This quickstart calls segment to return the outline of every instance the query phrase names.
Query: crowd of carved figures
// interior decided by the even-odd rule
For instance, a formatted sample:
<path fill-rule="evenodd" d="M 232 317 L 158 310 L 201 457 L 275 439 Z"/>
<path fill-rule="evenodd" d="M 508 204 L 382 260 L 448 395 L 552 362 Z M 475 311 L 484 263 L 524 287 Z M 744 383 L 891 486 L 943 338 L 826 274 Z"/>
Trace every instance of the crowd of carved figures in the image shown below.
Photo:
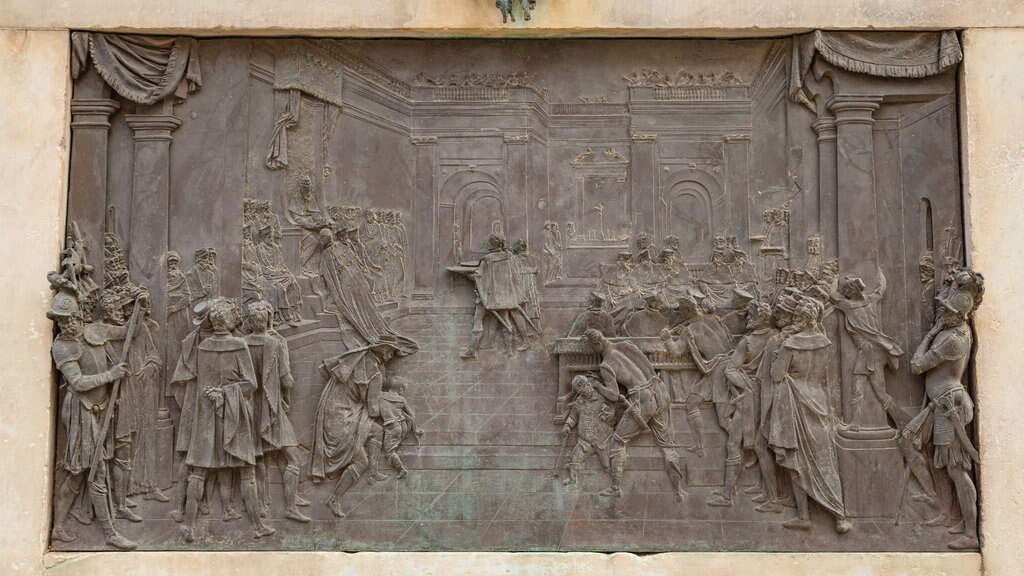
<path fill-rule="evenodd" d="M 119 533 L 113 519 L 141 522 L 132 497 L 171 502 L 164 490 L 174 485 L 172 518 L 180 524 L 184 542 L 195 540 L 199 514 L 210 514 L 209 500 L 219 495 L 225 522 L 248 516 L 256 539 L 275 533 L 270 524 L 269 466 L 279 466 L 283 482 L 285 519 L 303 524 L 311 521 L 300 508 L 311 505 L 297 493 L 301 478 L 307 474 L 317 483 L 338 476 L 338 484 L 327 504 L 341 518 L 340 497 L 367 471 L 372 482 L 382 480 L 381 459 L 402 478 L 407 473 L 396 451 L 407 436 L 423 436 L 403 395 L 408 381 L 385 376 L 385 365 L 393 356 L 414 353 L 417 343 L 394 332 L 377 305 L 403 295 L 406 235 L 398 212 L 329 205 L 323 218 L 306 209 L 304 227 L 316 240 L 305 246 L 314 289 L 341 326 L 352 326 L 341 354 L 325 360 L 320 371 L 327 384 L 317 413 L 311 467 L 301 458 L 297 437 L 289 416 L 293 381 L 287 341 L 274 327 L 302 323 L 302 295 L 298 280 L 283 262 L 281 223 L 268 202 L 246 198 L 243 209 L 241 298 L 222 295 L 214 248 L 196 249 L 191 267 L 182 271 L 180 254 L 167 252 L 167 324 L 162 329 L 150 316 L 149 289 L 132 283 L 121 245 L 111 233 L 104 237 L 103 284 L 97 284 L 78 228 L 72 223 L 59 272 L 50 272 L 49 279 L 56 293 L 48 316 L 59 325 L 52 356 L 62 376 L 61 419 L 65 441 L 58 460 L 65 474 L 57 490 L 52 538 L 66 543 L 75 539 L 68 519 L 88 524 L 97 519 L 109 546 L 132 550 L 137 544 Z M 181 415 L 176 431 L 170 418 L 168 402 L 173 401 Z M 181 465 L 171 474 L 171 445 Z"/>
<path fill-rule="evenodd" d="M 734 506 L 743 467 L 758 467 L 760 480 L 751 492 L 759 513 L 776 514 L 795 508 L 782 525 L 795 530 L 810 529 L 809 502 L 815 502 L 833 516 L 837 533 L 853 529 L 845 510 L 834 436 L 839 425 L 840 386 L 836 381 L 837 346 L 826 332 L 824 322 L 837 313 L 856 350 L 851 391 L 854 422 L 891 419 L 907 469 L 920 489 L 910 497 L 933 508 L 937 522 L 941 517 L 935 477 L 945 474 L 953 485 L 961 519 L 950 531 L 960 535 L 947 544 L 954 549 L 977 548 L 977 494 L 971 471 L 979 460 L 967 428 L 973 419 L 973 404 L 963 382 L 973 342 L 969 319 L 982 301 L 984 278 L 947 256 L 943 284 L 923 305 L 932 326 L 909 360 L 912 373 L 925 375 L 924 401 L 918 414 L 906 414 L 886 391 L 885 374 L 907 356 L 894 339 L 881 331 L 880 303 L 886 293 L 887 282 L 879 267 L 876 289 L 869 291 L 863 278 L 841 275 L 835 259 L 819 265 L 820 239 L 809 240 L 810 269 L 776 268 L 768 283 L 761 279 L 734 237 L 716 237 L 710 264 L 693 276 L 676 258 L 679 240 L 668 235 L 657 257 L 650 236 L 639 234 L 633 252 L 620 252 L 614 267 L 606 273 L 567 333 L 598 358 L 598 368 L 573 377 L 561 433 L 576 440 L 564 443 L 555 471 L 567 470 L 566 484 L 576 483 L 589 455 L 597 452 L 612 481 L 601 496 L 621 497 L 626 447 L 631 439 L 648 430 L 662 453 L 670 480 L 679 498 L 685 497 L 677 445 L 667 415 L 673 402 L 683 405 L 694 442 L 684 448 L 702 458 L 706 455 L 700 405 L 711 402 L 726 443 L 723 484 L 706 503 L 713 507 Z M 675 372 L 659 372 L 639 344 L 657 338 L 670 356 L 692 363 L 701 374 L 697 382 L 678 383 Z M 784 222 L 786 215 L 766 214 L 765 224 Z"/>
<path fill-rule="evenodd" d="M 90 238 L 70 221 L 59 270 L 47 275 L 55 295 L 47 315 L 58 327 L 51 354 L 59 375 L 59 416 L 52 541 L 72 542 L 80 531 L 101 530 L 107 545 L 123 550 L 152 545 L 142 522 L 171 516 L 181 542 L 222 545 L 224 532 L 262 538 L 310 523 L 314 504 L 340 519 L 352 513 L 356 485 L 405 478 L 424 463 L 408 457 L 425 435 L 409 399 L 417 373 L 395 374 L 411 364 L 391 362 L 420 350 L 385 314 L 446 315 L 442 329 L 472 316 L 465 346 L 442 359 L 444 377 L 477 378 L 495 368 L 523 371 L 523 383 L 558 366 L 556 428 L 545 411 L 535 434 L 481 467 L 492 473 L 528 467 L 526 447 L 552 453 L 559 491 L 575 490 L 587 475 L 604 483 L 600 495 L 617 516 L 634 486 L 626 458 L 650 439 L 674 497 L 727 508 L 798 531 L 811 529 L 813 509 L 826 512 L 848 546 L 860 546 L 858 519 L 880 517 L 855 509 L 846 487 L 877 496 L 897 488 L 870 484 L 903 474 L 899 509 L 927 510 L 921 524 L 950 526 L 950 549 L 978 549 L 972 400 L 965 385 L 974 342 L 970 319 L 983 300 L 984 278 L 963 263 L 955 224 L 945 229 L 945 249 L 933 246 L 930 203 L 920 246 L 880 250 L 869 274 L 840 268 L 861 245 L 823 246 L 839 227 L 893 201 L 889 195 L 844 211 L 836 204 L 887 178 L 847 159 L 882 157 L 843 132 L 871 129 L 865 118 L 849 116 L 880 104 L 834 100 L 825 116 L 811 102 L 809 46 L 821 31 L 792 41 L 792 58 L 768 45 L 765 63 L 777 62 L 782 85 L 759 94 L 734 71 L 665 73 L 652 66 L 627 74 L 609 95 L 577 96 L 583 110 L 618 109 L 630 117 L 629 143 L 585 119 L 574 127 L 601 133 L 580 153 L 577 139 L 500 133 L 479 110 L 454 111 L 457 127 L 440 121 L 452 98 L 483 98 L 494 111 L 524 113 L 516 91 L 527 91 L 536 110 L 555 109 L 539 79 L 550 74 L 427 70 L 408 82 L 330 40 L 294 41 L 274 53 L 273 71 L 255 55 L 267 47 L 245 46 L 254 119 L 261 89 L 276 118 L 266 164 L 286 190 L 256 198 L 261 176 L 231 189 L 242 226 L 193 234 L 192 220 L 208 206 L 176 212 L 153 233 L 154 219 L 135 222 L 124 245 L 112 209 L 148 205 L 139 198 L 168 200 L 169 151 L 161 176 L 134 155 L 130 195 L 104 176 L 70 191 Z M 72 126 L 82 159 L 70 181 L 88 180 L 85 166 L 113 164 L 123 146 L 88 140 L 99 101 L 124 112 L 136 146 L 172 141 L 156 135 L 155 121 L 138 106 L 177 104 L 200 87 L 198 40 L 74 33 Z M 633 109 L 669 110 L 767 106 L 765 93 L 782 98 L 788 80 L 791 100 L 812 108 L 820 159 L 831 145 L 831 190 L 801 190 L 796 172 L 785 172 L 730 123 L 704 127 L 698 152 L 687 123 L 655 127 L 665 136 L 635 132 L 646 120 Z M 328 144 L 344 100 L 354 143 L 382 123 L 417 145 L 415 165 L 371 166 L 404 177 L 378 180 Z M 636 208 L 660 192 L 643 188 L 676 163 L 697 175 L 696 153 L 723 192 L 708 201 L 729 218 L 701 220 L 687 204 L 675 212 Z M 451 166 L 463 165 L 501 192 L 500 215 L 441 219 L 448 200 L 421 212 Z M 888 455 L 870 461 L 871 473 L 846 470 L 844 448 L 840 436 L 882 432 L 896 463 L 877 474 Z M 912 253 L 920 275 L 909 288 L 909 318 L 885 318 L 894 301 L 883 268 L 896 278 L 898 251 Z M 363 122 L 359 99 L 385 102 L 397 85 L 401 104 L 431 137 L 411 121 Z M 913 34 L 905 40 L 917 51 L 936 33 L 942 62 L 925 76 L 942 75 L 958 62 L 955 32 Z M 568 153 L 584 202 L 570 215 L 567 188 L 555 185 L 560 149 Z M 904 68 L 905 43 L 893 43 L 894 62 L 868 74 L 895 83 L 920 76 L 922 65 Z M 788 136 L 763 141 L 803 155 L 805 140 L 787 133 L 800 117 L 787 111 L 777 124 L 751 125 L 751 132 L 784 125 Z M 497 0 L 503 19 L 529 18 L 537 0 Z M 881 44 L 835 34 L 831 46 L 878 56 Z M 588 203 L 608 182 L 636 201 L 618 208 L 604 195 Z M 374 193 L 392 209 L 325 202 L 362 202 L 361 179 Z M 715 479 L 691 482 L 692 464 L 711 461 Z M 869 222 L 860 232 L 887 242 L 893 230 Z M 166 243 L 184 236 L 204 247 L 180 253 Z M 328 485 L 315 503 L 303 497 L 304 482 Z M 240 528 L 218 530 L 200 519 L 217 514 Z M 310 132 L 322 150 L 298 163 Z M 447 335 L 428 331 L 433 362 Z M 330 166 L 359 167 L 335 185 Z M 564 123 L 605 115 L 550 113 Z M 780 181 L 786 184 L 748 194 L 746 184 Z M 100 87 L 117 101 L 86 97 L 92 83 Z M 891 327 L 923 335 L 915 348 Z M 449 251 L 454 261 L 408 263 Z M 760 210 L 760 228 L 748 226 L 753 206 Z M 921 143 L 948 132 L 922 129 Z M 537 424 L 516 412 L 513 427 Z M 921 200 L 960 198 L 947 190 Z M 197 145 L 185 136 L 175 146 L 186 151 Z M 505 144 L 500 160 L 486 141 Z M 314 403 L 293 412 L 309 390 Z M 960 209 L 956 202 L 941 207 L 946 217 Z M 919 101 L 897 91 L 896 104 Z M 922 397 L 920 405 L 908 410 L 907 397 Z M 91 66 L 100 77 L 77 80 Z M 461 452 L 458 439 L 438 445 Z M 713 494 L 689 489 L 714 484 Z M 127 137 L 121 124 L 109 137 Z"/>
<path fill-rule="evenodd" d="M 711 403 L 726 440 L 723 482 L 706 504 L 717 507 L 734 506 L 742 469 L 756 465 L 760 478 L 753 497 L 758 512 L 777 514 L 794 507 L 785 528 L 809 530 L 811 501 L 833 514 L 837 532 L 850 531 L 833 435 L 838 424 L 840 386 L 835 381 L 836 346 L 822 324 L 835 314 L 857 349 L 851 384 L 853 412 L 882 410 L 853 420 L 891 419 L 909 472 L 921 490 L 910 497 L 938 510 L 935 472 L 945 473 L 953 484 L 961 516 L 951 548 L 976 548 L 976 494 L 971 471 L 979 458 L 967 431 L 974 407 L 962 381 L 973 343 L 969 320 L 985 292 L 983 276 L 947 257 L 943 282 L 924 312 L 934 323 L 909 360 L 913 374 L 925 374 L 925 400 L 919 413 L 905 415 L 886 391 L 885 376 L 907 353 L 880 329 L 880 308 L 887 282 L 880 269 L 870 292 L 862 278 L 843 275 L 834 260 L 803 270 L 777 268 L 766 283 L 733 237 L 714 237 L 711 261 L 696 274 L 676 258 L 680 240 L 668 235 L 657 250 L 651 236 L 641 233 L 600 280 L 567 334 L 600 360 L 597 369 L 574 376 L 562 420 L 566 439 L 555 470 L 566 469 L 565 484 L 578 483 L 589 456 L 596 452 L 611 481 L 601 496 L 620 497 L 629 441 L 649 431 L 661 451 L 674 492 L 685 499 L 685 476 L 670 415 L 674 403 L 683 407 L 694 441 L 684 449 L 702 458 L 706 455 L 700 405 Z M 170 439 L 166 391 L 182 414 L 172 445 L 180 457 L 172 513 L 186 542 L 195 540 L 198 514 L 209 513 L 209 500 L 219 494 L 225 521 L 248 516 L 256 538 L 271 535 L 268 466 L 281 467 L 286 520 L 309 523 L 301 508 L 310 505 L 297 491 L 305 468 L 289 414 L 293 384 L 287 342 L 273 327 L 301 321 L 298 283 L 281 260 L 280 225 L 266 202 L 247 200 L 244 208 L 242 298 L 221 295 L 214 249 L 196 249 L 192 267 L 182 272 L 178 253 L 168 252 L 167 350 L 151 315 L 148 289 L 133 284 L 116 237 L 105 236 L 103 284 L 98 284 L 73 224 L 59 272 L 48 275 L 56 294 L 49 315 L 59 326 L 52 356 L 63 377 L 61 419 L 66 437 L 59 461 L 66 474 L 57 491 L 53 539 L 73 541 L 67 520 L 98 521 L 110 546 L 129 550 L 136 544 L 118 533 L 113 519 L 140 522 L 132 497 L 168 501 L 159 444 Z M 319 372 L 326 384 L 316 413 L 309 476 L 315 483 L 338 478 L 327 505 L 337 517 L 345 517 L 341 498 L 362 478 L 383 480 L 382 464 L 403 478 L 407 473 L 397 449 L 405 440 L 423 436 L 404 395 L 409 382 L 386 372 L 390 359 L 417 351 L 417 343 L 396 333 L 378 310 L 366 253 L 381 255 L 401 221 L 387 212 L 346 207 L 328 207 L 311 252 L 326 309 L 353 328 L 343 353 L 324 359 Z M 474 282 L 475 300 L 471 340 L 462 358 L 475 358 L 485 340 L 501 334 L 510 354 L 541 338 L 538 269 L 523 239 L 508 247 L 504 235 L 494 233 L 480 261 L 449 268 Z M 688 383 L 657 369 L 640 343 L 652 342 L 696 367 L 701 378 Z M 168 387 L 159 379 L 165 365 Z"/>

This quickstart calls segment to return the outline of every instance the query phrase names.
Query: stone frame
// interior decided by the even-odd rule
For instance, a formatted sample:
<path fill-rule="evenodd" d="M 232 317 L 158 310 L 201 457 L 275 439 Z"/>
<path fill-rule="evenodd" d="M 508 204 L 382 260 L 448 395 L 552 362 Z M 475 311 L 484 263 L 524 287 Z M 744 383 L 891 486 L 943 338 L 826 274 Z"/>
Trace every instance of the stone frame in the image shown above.
<path fill-rule="evenodd" d="M 769 563 L 777 573 L 1015 575 L 1024 556 L 1016 538 L 1024 528 L 1018 504 L 1024 484 L 1024 443 L 1013 423 L 1024 392 L 1012 386 L 1019 340 L 1007 336 L 1008 328 L 1024 319 L 1013 304 L 1020 294 L 1013 274 L 1024 267 L 1024 255 L 1001 254 L 999 250 L 1024 241 L 1024 229 L 1015 217 L 1024 213 L 1024 144 L 1013 134 L 1014 120 L 1024 118 L 1024 101 L 1012 95 L 1024 93 L 1024 7 L 1011 0 L 938 7 L 922 0 L 902 0 L 883 7 L 861 0 L 805 5 L 801 11 L 785 5 L 757 6 L 751 1 L 728 6 L 704 0 L 684 4 L 663 0 L 629 3 L 618 0 L 541 2 L 531 22 L 504 28 L 489 0 L 391 0 L 354 4 L 313 0 L 284 13 L 273 0 L 258 0 L 245 7 L 182 2 L 172 6 L 153 0 L 128 4 L 111 0 L 82 0 L 70 9 L 55 0 L 13 0 L 0 10 L 0 77 L 17 79 L 3 87 L 0 180 L 8 186 L 0 211 L 6 225 L 0 229 L 7 303 L 18 312 L 5 314 L 0 326 L 9 339 L 0 363 L 0 441 L 10 469 L 0 484 L 7 499 L 0 515 L 0 556 L 5 572 L 25 574 L 178 573 L 188 570 L 239 574 L 258 562 L 264 573 L 389 573 L 498 574 L 510 570 L 544 574 L 597 572 L 667 574 L 694 571 L 709 574 L 756 573 Z M 860 553 L 838 554 L 671 553 L 640 556 L 629 554 L 432 553 L 210 552 L 48 554 L 47 550 L 53 450 L 54 379 L 49 354 L 51 325 L 44 315 L 49 296 L 44 273 L 53 268 L 63 237 L 69 155 L 70 84 L 69 73 L 69 29 L 208 35 L 471 36 L 702 36 L 735 37 L 789 34 L 817 27 L 904 29 L 962 28 L 965 57 L 960 74 L 961 147 L 968 262 L 988 276 L 989 294 L 975 321 L 979 344 L 975 365 L 982 467 L 980 473 L 982 553 Z"/>

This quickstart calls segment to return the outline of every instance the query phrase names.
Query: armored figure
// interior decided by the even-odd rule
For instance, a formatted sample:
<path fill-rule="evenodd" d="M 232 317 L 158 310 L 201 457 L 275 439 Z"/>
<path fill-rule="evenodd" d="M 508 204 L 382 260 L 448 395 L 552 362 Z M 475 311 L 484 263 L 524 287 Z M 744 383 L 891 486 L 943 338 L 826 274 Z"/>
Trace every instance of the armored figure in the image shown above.
<path fill-rule="evenodd" d="M 110 545 L 123 550 L 135 549 L 136 544 L 121 535 L 115 528 L 108 498 L 110 487 L 108 472 L 114 449 L 114 436 L 111 421 L 117 403 L 112 385 L 129 373 L 127 364 L 110 365 L 107 351 L 103 345 L 92 344 L 84 338 L 84 323 L 77 299 L 71 292 L 62 289 L 57 292 L 47 317 L 57 322 L 60 331 L 52 346 L 52 357 L 67 387 L 61 410 L 61 422 L 68 433 L 61 460 L 67 476 L 56 492 L 54 508 L 54 524 L 51 534 L 54 540 L 69 542 L 75 538 L 66 528 L 65 524 L 76 497 L 85 485 L 94 512 L 103 530 L 106 542 Z"/>
<path fill-rule="evenodd" d="M 578 483 L 580 474 L 585 467 L 586 458 L 597 451 L 603 467 L 608 468 L 610 464 L 608 452 L 608 442 L 613 432 L 615 424 L 615 410 L 608 402 L 605 396 L 616 396 L 617 392 L 606 389 L 598 379 L 584 375 L 576 375 L 572 381 L 572 401 L 568 412 L 565 416 L 562 434 L 568 436 L 574 428 L 577 432 L 575 444 L 572 448 L 567 466 L 568 476 L 562 483 L 566 485 Z M 596 391 L 599 387 L 603 389 L 600 394 Z"/>
<path fill-rule="evenodd" d="M 933 467 L 946 470 L 953 482 L 962 520 L 952 531 L 962 535 L 947 544 L 951 549 L 973 549 L 979 546 L 977 531 L 977 492 L 972 476 L 972 469 L 978 461 L 978 455 L 966 428 L 974 419 L 974 405 L 963 383 L 973 343 L 973 334 L 967 320 L 980 303 L 984 290 L 984 278 L 969 268 L 955 272 L 950 288 L 937 298 L 936 323 L 925 336 L 911 359 L 911 372 L 925 375 L 926 405 L 903 430 L 901 444 L 912 473 L 933 496 L 935 491 L 922 459 L 915 449 L 930 441 L 933 446 Z"/>

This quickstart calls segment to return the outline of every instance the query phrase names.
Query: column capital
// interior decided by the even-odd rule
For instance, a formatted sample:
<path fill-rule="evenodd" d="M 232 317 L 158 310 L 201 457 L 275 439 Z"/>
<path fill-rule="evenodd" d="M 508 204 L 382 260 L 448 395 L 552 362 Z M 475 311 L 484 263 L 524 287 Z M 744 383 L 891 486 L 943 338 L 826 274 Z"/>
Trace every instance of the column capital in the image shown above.
<path fill-rule="evenodd" d="M 511 145 L 518 144 L 527 144 L 529 141 L 529 134 L 506 134 L 503 138 L 504 142 Z"/>
<path fill-rule="evenodd" d="M 172 140 L 171 132 L 181 125 L 181 120 L 171 115 L 130 114 L 125 116 L 126 122 L 133 132 L 133 140 L 137 142 L 141 141 Z"/>
<path fill-rule="evenodd" d="M 412 145 L 417 146 L 436 145 L 438 142 L 438 138 L 432 136 L 410 135 L 410 141 Z"/>
<path fill-rule="evenodd" d="M 817 138 L 818 142 L 835 141 L 837 138 L 836 119 L 833 117 L 819 117 L 818 119 L 812 122 L 811 126 L 817 134 Z"/>
<path fill-rule="evenodd" d="M 879 109 L 882 100 L 882 96 L 840 95 L 836 95 L 829 99 L 828 107 L 835 115 L 834 124 L 838 126 L 845 124 L 866 124 L 870 125 L 874 124 L 873 113 Z"/>
<path fill-rule="evenodd" d="M 120 104 L 114 100 L 102 98 L 73 98 L 71 102 L 72 128 L 91 127 L 110 129 L 109 117 L 120 108 Z"/>
<path fill-rule="evenodd" d="M 633 133 L 629 136 L 632 142 L 656 142 L 658 138 L 657 134 L 651 134 Z"/>

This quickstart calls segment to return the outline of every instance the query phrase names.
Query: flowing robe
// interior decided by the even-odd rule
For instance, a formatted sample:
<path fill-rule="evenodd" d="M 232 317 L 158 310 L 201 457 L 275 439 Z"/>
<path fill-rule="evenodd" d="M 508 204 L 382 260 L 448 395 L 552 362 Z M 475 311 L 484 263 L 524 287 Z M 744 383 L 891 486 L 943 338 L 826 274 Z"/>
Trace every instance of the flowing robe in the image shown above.
<path fill-rule="evenodd" d="M 125 418 L 133 433 L 132 449 L 131 494 L 147 492 L 158 487 L 161 482 L 159 466 L 159 450 L 157 432 L 157 421 L 163 395 L 163 384 L 160 377 L 163 364 L 158 346 L 159 336 L 159 326 L 155 320 L 147 316 L 140 319 L 128 353 L 129 374 L 124 382 L 122 391 L 119 418 Z"/>
<path fill-rule="evenodd" d="M 862 300 L 839 299 L 835 301 L 835 306 L 844 313 L 845 326 L 858 350 L 853 373 L 857 375 L 871 375 L 883 369 L 887 362 L 895 369 L 898 364 L 898 358 L 905 353 L 894 339 L 881 332 L 877 307 L 882 297 L 882 291 L 876 290 Z"/>
<path fill-rule="evenodd" d="M 373 352 L 361 351 L 328 359 L 321 366 L 321 375 L 326 374 L 328 382 L 322 393 L 315 418 L 310 475 L 315 479 L 323 480 L 334 475 L 353 462 L 366 459 L 365 445 L 371 430 L 371 416 L 376 417 L 380 415 L 380 396 L 385 373 L 384 366 Z"/>
<path fill-rule="evenodd" d="M 175 275 L 169 272 L 166 285 L 167 301 L 167 325 L 165 348 L 165 356 L 168 362 L 176 362 L 181 353 L 182 341 L 191 329 L 189 304 L 191 299 L 186 278 L 179 270 Z M 167 375 L 169 384 L 174 371 L 168 371 Z M 170 393 L 169 386 L 166 393 Z"/>
<path fill-rule="evenodd" d="M 291 383 L 291 374 L 287 347 L 282 336 L 275 333 L 266 332 L 249 334 L 245 338 L 253 363 L 254 370 L 257 377 L 258 386 L 253 396 L 252 418 L 256 452 L 257 456 L 286 447 L 298 445 L 295 432 L 287 412 L 288 408 L 284 400 L 285 390 Z"/>
<path fill-rule="evenodd" d="M 778 465 L 792 470 L 795 474 L 794 480 L 813 499 L 837 516 L 845 516 L 843 495 L 836 451 L 832 436 L 834 421 L 829 396 L 832 356 L 831 343 L 823 333 L 805 331 L 786 338 L 770 368 L 774 391 L 770 425 L 769 444 L 775 453 Z"/>
<path fill-rule="evenodd" d="M 258 264 L 264 281 L 268 289 L 263 297 L 268 300 L 280 311 L 286 310 L 301 304 L 301 290 L 294 276 L 284 263 L 279 241 L 280 235 L 280 225 L 275 215 L 273 219 L 267 218 L 259 221 L 260 226 L 255 235 L 255 260 Z"/>
<path fill-rule="evenodd" d="M 234 336 L 214 334 L 199 343 L 196 353 L 197 372 L 193 375 L 195 388 L 187 421 L 183 407 L 178 446 L 186 448 L 185 464 L 202 468 L 219 468 L 242 467 L 255 464 L 256 452 L 252 433 L 251 398 L 257 386 L 257 380 L 245 341 Z M 207 387 L 220 389 L 224 396 L 223 406 L 219 407 L 204 392 Z"/>
<path fill-rule="evenodd" d="M 349 347 L 354 347 L 379 342 L 384 336 L 398 341 L 396 347 L 402 355 L 416 351 L 417 347 L 415 342 L 396 333 L 385 318 L 380 313 L 370 294 L 370 289 L 359 268 L 357 256 L 351 246 L 343 242 L 335 242 L 324 250 L 321 257 L 320 272 L 335 309 L 356 331 L 362 337 L 362 342 L 348 342 Z"/>

